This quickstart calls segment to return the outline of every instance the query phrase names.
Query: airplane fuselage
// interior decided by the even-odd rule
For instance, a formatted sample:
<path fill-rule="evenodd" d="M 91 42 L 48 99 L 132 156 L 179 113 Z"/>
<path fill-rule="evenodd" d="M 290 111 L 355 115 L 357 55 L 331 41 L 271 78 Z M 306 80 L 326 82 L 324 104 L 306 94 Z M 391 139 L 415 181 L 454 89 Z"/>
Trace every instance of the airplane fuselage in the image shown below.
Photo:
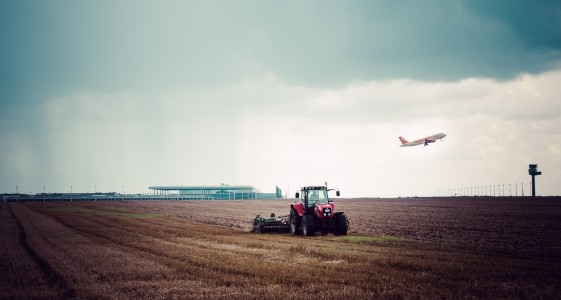
<path fill-rule="evenodd" d="M 410 142 L 403 138 L 404 137 L 399 137 L 399 138 L 402 143 L 400 146 L 403 147 L 414 146 L 421 145 L 422 144 L 426 146 L 430 143 L 434 143 L 437 139 L 442 139 L 447 135 L 443 133 L 439 133 L 434 135 L 427 137 L 415 140 Z"/>

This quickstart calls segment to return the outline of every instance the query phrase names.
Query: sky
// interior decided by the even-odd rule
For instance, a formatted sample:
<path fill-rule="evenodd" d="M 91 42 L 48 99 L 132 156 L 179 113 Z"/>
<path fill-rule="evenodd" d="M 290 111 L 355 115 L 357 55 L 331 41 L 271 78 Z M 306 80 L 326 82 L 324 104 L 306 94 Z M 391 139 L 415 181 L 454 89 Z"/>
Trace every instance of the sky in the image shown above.
<path fill-rule="evenodd" d="M 264 192 L 274 192 L 276 185 L 292 196 L 298 187 L 325 183 L 341 190 L 342 197 L 394 197 L 433 196 L 496 189 L 505 194 L 529 194 L 528 164 L 535 163 L 544 174 L 536 178 L 538 195 L 561 195 L 561 3 L 557 1 L 388 1 L 145 1 L 1 0 L 0 6 L 0 193 L 65 192 L 110 192 L 147 193 L 150 185 L 252 185 Z M 441 132 L 448 136 L 429 146 L 399 147 L 399 135 L 411 140 Z"/>

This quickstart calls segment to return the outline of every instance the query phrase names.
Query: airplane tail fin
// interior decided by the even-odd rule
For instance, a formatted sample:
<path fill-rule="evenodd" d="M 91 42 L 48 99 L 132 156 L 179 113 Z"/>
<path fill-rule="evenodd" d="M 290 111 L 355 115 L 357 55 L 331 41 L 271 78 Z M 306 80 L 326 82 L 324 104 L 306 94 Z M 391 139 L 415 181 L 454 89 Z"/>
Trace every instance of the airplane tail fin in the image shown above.
<path fill-rule="evenodd" d="M 400 136 L 399 138 L 402 144 L 406 144 L 409 142 L 407 140 Z"/>

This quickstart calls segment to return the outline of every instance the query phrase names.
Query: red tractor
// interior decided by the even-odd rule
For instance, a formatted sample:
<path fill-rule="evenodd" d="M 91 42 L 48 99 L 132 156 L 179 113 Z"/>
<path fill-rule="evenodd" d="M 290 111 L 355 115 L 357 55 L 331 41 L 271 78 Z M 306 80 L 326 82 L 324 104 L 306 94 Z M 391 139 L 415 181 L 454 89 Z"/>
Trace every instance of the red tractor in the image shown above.
<path fill-rule="evenodd" d="M 349 223 L 344 212 L 335 212 L 335 205 L 329 198 L 327 193 L 333 189 L 327 189 L 327 186 L 309 186 L 307 187 L 302 187 L 300 193 L 296 193 L 296 198 L 301 198 L 300 202 L 291 203 L 290 219 L 289 220 L 291 234 L 296 235 L 313 236 L 317 231 L 323 234 L 332 233 L 337 236 L 343 235 L 347 235 Z M 337 190 L 335 195 L 340 196 L 340 192 Z"/>

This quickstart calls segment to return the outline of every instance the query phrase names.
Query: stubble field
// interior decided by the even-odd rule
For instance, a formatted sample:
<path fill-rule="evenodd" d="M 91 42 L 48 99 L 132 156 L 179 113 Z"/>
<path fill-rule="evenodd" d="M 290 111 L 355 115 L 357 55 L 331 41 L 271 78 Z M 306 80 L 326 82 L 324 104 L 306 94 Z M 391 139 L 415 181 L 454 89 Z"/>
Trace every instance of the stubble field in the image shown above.
<path fill-rule="evenodd" d="M 12 299 L 25 298 L 140 298 L 221 299 L 244 298 L 301 299 L 398 298 L 556 298 L 561 294 L 561 198 L 531 198 L 342 199 L 335 201 L 336 209 L 345 211 L 350 221 L 350 235 L 343 237 L 326 236 L 296 237 L 284 234 L 249 234 L 251 220 L 256 214 L 267 215 L 272 212 L 282 215 L 288 213 L 289 200 L 106 202 L 2 203 L 0 217 L 0 298 Z"/>

